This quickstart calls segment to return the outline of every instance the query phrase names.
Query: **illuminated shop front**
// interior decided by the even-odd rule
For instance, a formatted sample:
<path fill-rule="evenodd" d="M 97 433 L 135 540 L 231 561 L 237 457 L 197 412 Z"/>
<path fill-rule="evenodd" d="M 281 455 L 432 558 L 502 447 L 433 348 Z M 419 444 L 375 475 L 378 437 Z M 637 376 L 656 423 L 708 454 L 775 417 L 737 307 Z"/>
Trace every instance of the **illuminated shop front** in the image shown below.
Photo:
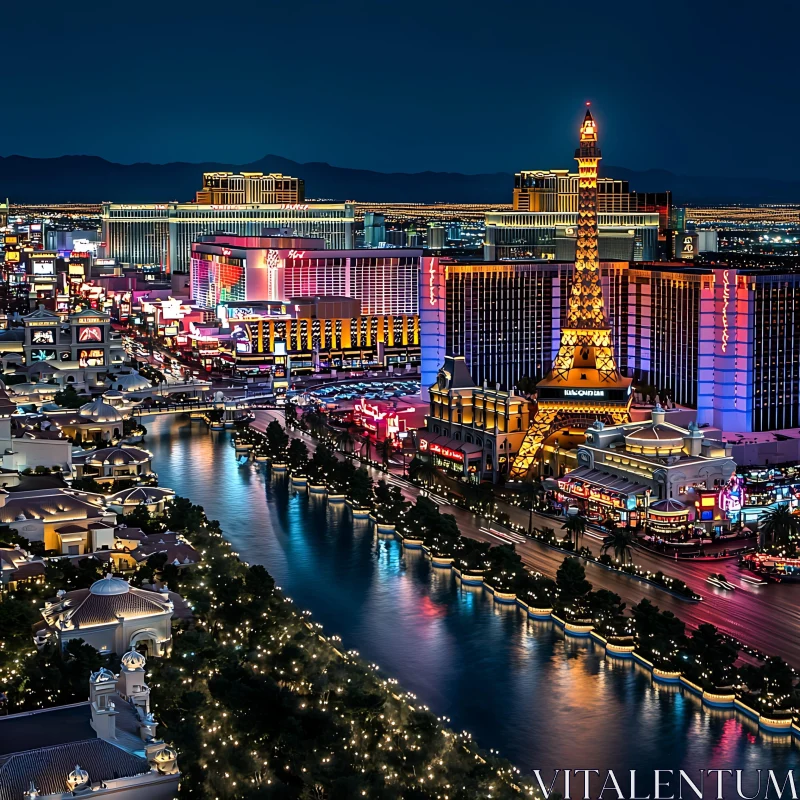
<path fill-rule="evenodd" d="M 415 422 L 421 422 L 416 407 L 412 406 L 398 407 L 394 404 L 380 401 L 372 402 L 360 397 L 353 406 L 353 418 L 355 423 L 369 432 L 378 441 L 382 441 L 388 438 L 397 438 L 399 434 L 416 428 Z"/>
<path fill-rule="evenodd" d="M 739 523 L 753 527 L 757 525 L 761 515 L 775 505 L 785 505 L 795 512 L 800 506 L 800 465 L 789 465 L 776 467 L 752 468 L 740 468 L 727 486 L 720 491 L 719 503 L 732 523 Z"/>
<path fill-rule="evenodd" d="M 735 475 L 735 465 L 726 444 L 705 438 L 702 430 L 694 423 L 685 428 L 666 421 L 666 412 L 657 405 L 649 422 L 633 422 L 609 427 L 597 422 L 586 431 L 586 442 L 577 449 L 578 467 L 557 480 L 561 503 L 578 506 L 593 522 L 600 522 L 609 517 L 636 530 L 640 534 L 667 541 L 679 542 L 698 535 L 719 535 L 732 524 L 728 511 L 741 501 L 742 496 L 732 479 Z"/>
<path fill-rule="evenodd" d="M 585 467 L 581 467 L 568 473 L 558 480 L 558 491 L 557 498 L 563 506 L 575 506 L 592 522 L 601 523 L 609 519 L 622 526 L 637 528 L 642 524 L 645 515 L 647 498 L 647 487 L 632 481 Z"/>
<path fill-rule="evenodd" d="M 419 364 L 419 319 L 417 315 L 366 315 L 361 312 L 358 299 L 343 297 L 294 297 L 288 301 L 219 304 L 217 313 L 221 321 L 220 344 L 224 360 L 239 376 L 254 376 L 274 366 L 275 342 L 283 342 L 291 362 L 292 374 L 312 373 L 321 369 L 371 369 Z"/>
<path fill-rule="evenodd" d="M 446 356 L 438 374 L 436 383 L 428 388 L 430 411 L 426 421 L 426 431 L 429 436 L 450 438 L 460 445 L 482 455 L 474 460 L 480 467 L 476 476 L 471 470 L 463 473 L 479 481 L 484 480 L 495 482 L 508 471 L 528 428 L 530 416 L 530 404 L 527 399 L 514 393 L 476 385 L 468 370 L 463 356 Z M 420 447 L 420 456 L 424 455 Z"/>
<path fill-rule="evenodd" d="M 646 530 L 649 535 L 668 541 L 681 541 L 689 538 L 692 531 L 691 525 L 694 519 L 694 511 L 690 506 L 674 499 L 664 499 L 650 505 L 647 511 Z"/>
<path fill-rule="evenodd" d="M 455 476 L 477 483 L 481 481 L 482 453 L 481 448 L 476 445 L 453 439 L 443 436 L 433 437 L 419 434 L 417 447 L 418 454 L 422 459 L 431 461 L 438 468 Z"/>

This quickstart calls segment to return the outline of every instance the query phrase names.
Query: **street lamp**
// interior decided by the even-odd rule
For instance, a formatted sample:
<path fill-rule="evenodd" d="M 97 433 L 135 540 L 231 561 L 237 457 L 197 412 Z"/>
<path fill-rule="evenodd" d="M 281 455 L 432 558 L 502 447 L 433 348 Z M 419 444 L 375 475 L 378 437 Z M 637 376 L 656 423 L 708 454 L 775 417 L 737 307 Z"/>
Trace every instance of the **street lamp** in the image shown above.
<path fill-rule="evenodd" d="M 405 444 L 408 437 L 408 431 L 401 431 L 397 433 L 401 441 L 401 447 L 403 467 L 403 477 L 406 478 L 406 449 Z"/>

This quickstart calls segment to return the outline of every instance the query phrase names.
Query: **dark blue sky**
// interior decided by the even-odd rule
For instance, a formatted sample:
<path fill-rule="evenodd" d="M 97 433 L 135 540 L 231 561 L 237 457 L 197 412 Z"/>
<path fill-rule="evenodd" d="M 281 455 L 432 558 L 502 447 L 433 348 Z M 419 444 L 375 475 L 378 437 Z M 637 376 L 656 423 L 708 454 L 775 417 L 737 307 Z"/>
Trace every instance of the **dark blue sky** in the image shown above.
<path fill-rule="evenodd" d="M 403 0 L 399 2 L 288 0 L 52 2 L 5 4 L 0 21 L 6 90 L 0 133 L 0 155 L 96 154 L 117 161 L 217 160 L 245 163 L 270 152 L 294 159 L 389 171 L 446 170 L 474 172 L 569 166 L 582 105 L 589 98 L 599 122 L 605 162 L 635 169 L 662 168 L 689 174 L 725 175 L 737 170 L 746 175 L 800 178 L 796 142 L 800 113 L 796 83 L 800 12 L 795 2 L 698 0 L 560 2 L 529 0 Z"/>

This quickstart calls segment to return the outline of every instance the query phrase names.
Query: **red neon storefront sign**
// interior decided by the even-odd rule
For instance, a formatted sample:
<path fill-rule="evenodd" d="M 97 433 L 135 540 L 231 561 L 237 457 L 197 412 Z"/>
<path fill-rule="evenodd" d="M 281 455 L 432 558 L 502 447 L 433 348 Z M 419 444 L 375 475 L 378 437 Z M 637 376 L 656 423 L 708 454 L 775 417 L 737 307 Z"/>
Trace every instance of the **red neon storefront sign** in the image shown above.
<path fill-rule="evenodd" d="M 442 458 L 463 463 L 464 459 L 463 453 L 440 445 L 436 443 L 431 443 L 424 439 L 420 439 L 420 451 L 427 451 L 441 456 Z"/>

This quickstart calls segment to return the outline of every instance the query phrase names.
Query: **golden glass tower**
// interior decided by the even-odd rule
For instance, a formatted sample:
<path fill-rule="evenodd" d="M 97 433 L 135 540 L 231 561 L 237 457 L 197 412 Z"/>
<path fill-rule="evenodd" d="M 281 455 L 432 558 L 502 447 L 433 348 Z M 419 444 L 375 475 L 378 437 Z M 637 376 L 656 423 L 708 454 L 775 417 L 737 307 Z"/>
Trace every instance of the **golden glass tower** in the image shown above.
<path fill-rule="evenodd" d="M 598 163 L 602 155 L 598 146 L 597 126 L 588 107 L 580 131 L 580 142 L 575 154 L 579 172 L 579 200 L 575 267 L 566 320 L 562 322 L 560 347 L 550 373 L 537 384 L 537 408 L 534 418 L 511 468 L 511 479 L 524 480 L 533 471 L 545 441 L 555 432 L 566 428 L 589 427 L 596 420 L 615 424 L 630 421 L 631 379 L 621 377 L 614 357 L 609 324 L 605 314 L 598 251 L 597 188 Z"/>

